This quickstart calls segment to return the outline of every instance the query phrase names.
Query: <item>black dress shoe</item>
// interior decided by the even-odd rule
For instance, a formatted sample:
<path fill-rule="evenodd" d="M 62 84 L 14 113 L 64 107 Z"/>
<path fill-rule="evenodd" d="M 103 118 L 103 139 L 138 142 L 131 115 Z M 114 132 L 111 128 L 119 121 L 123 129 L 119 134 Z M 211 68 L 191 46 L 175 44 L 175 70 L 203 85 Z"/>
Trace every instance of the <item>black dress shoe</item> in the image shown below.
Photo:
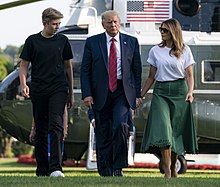
<path fill-rule="evenodd" d="M 48 174 L 37 174 L 38 177 L 43 177 L 41 176 L 47 177 L 50 175 Z"/>
<path fill-rule="evenodd" d="M 123 173 L 121 169 L 116 170 L 114 172 L 114 176 L 117 176 L 122 177 L 123 175 Z"/>
<path fill-rule="evenodd" d="M 113 176 L 113 170 L 109 168 L 104 168 L 106 169 L 99 170 L 100 177 L 101 176 L 105 177 L 112 176 Z"/>

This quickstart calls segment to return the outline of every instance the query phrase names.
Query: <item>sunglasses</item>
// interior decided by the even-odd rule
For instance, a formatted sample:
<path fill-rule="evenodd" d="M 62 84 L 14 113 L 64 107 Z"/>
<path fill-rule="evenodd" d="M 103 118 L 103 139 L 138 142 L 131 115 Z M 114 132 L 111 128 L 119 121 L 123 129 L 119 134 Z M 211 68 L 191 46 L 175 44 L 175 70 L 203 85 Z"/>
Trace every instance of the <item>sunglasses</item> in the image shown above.
<path fill-rule="evenodd" d="M 169 30 L 165 28 L 159 27 L 159 31 L 165 33 L 171 32 Z"/>

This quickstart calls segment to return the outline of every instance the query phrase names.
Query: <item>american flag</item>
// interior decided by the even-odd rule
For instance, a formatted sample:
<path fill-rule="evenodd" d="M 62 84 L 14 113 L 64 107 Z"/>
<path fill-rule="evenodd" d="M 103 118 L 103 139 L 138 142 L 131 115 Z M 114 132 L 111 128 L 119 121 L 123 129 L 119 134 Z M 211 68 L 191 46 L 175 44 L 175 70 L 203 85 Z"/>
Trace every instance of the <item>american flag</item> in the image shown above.
<path fill-rule="evenodd" d="M 160 23 L 165 20 L 170 18 L 170 0 L 138 0 L 140 1 L 132 0 L 127 0 L 127 22 L 153 22 Z"/>

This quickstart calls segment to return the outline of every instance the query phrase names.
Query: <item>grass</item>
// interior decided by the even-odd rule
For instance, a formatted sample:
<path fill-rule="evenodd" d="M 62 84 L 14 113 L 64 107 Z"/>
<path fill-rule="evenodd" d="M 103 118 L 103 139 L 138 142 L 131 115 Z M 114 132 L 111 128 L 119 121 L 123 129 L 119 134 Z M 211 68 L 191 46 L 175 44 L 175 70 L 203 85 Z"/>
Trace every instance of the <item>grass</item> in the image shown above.
<path fill-rule="evenodd" d="M 85 168 L 75 167 L 64 167 L 65 178 L 38 177 L 35 176 L 35 166 L 26 165 L 22 164 L 17 164 L 15 159 L 0 159 L 0 186 L 5 187 L 18 187 L 16 186 L 29 187 L 35 186 L 42 187 L 64 187 L 68 186 L 75 187 L 113 187 L 134 187 L 138 186 L 143 187 L 220 187 L 220 170 L 187 170 L 187 173 L 183 175 L 178 175 L 178 178 L 168 180 L 163 178 L 163 176 L 158 169 L 138 168 L 129 168 L 124 170 L 125 177 L 100 177 L 96 171 L 89 171 Z"/>

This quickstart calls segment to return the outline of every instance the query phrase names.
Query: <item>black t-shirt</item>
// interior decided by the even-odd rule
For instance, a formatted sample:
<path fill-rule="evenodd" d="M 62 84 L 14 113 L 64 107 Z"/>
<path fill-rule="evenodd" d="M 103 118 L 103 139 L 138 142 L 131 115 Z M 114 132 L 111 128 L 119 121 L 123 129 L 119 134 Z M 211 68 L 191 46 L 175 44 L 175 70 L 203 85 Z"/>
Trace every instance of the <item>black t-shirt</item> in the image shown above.
<path fill-rule="evenodd" d="M 31 86 L 30 91 L 34 93 L 41 93 L 46 94 L 55 92 L 60 91 L 66 91 L 68 88 L 68 83 L 66 75 L 65 67 L 63 61 L 68 60 L 73 58 L 71 47 L 67 37 L 61 34 L 55 34 L 52 38 L 47 38 L 43 37 L 40 33 L 38 33 L 28 37 L 25 42 L 24 47 L 20 56 L 20 58 L 31 62 Z"/>

